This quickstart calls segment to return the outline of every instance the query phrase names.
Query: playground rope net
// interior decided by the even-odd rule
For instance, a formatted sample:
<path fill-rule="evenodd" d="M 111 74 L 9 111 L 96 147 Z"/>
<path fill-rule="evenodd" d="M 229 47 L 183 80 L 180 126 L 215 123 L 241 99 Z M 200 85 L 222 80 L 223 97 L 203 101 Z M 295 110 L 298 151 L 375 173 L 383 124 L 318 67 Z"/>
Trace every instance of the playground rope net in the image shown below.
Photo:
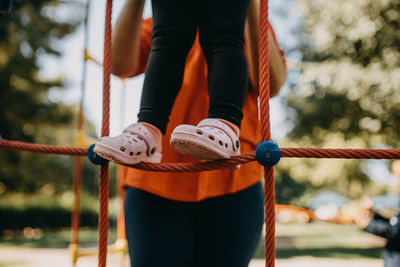
<path fill-rule="evenodd" d="M 319 148 L 280 148 L 281 157 L 292 158 L 320 158 L 343 159 L 400 159 L 400 149 L 341 149 Z M 130 167 L 149 171 L 168 172 L 177 172 L 184 171 L 188 172 L 199 171 L 205 171 L 219 169 L 238 164 L 244 164 L 256 160 L 255 151 L 251 152 L 245 153 L 232 157 L 226 160 L 218 160 L 205 162 L 191 163 L 142 163 L 134 165 L 124 165 Z M 0 139 L 0 147 L 7 149 L 26 151 L 38 153 L 80 156 L 87 156 L 88 148 L 75 147 L 71 146 L 59 146 L 40 144 Z"/>
<path fill-rule="evenodd" d="M 259 73 L 261 134 L 263 140 L 271 140 L 270 127 L 269 100 L 270 91 L 269 82 L 268 27 L 268 0 L 260 0 L 259 53 Z M 334 158 L 357 159 L 400 159 L 400 149 L 332 149 L 310 148 L 280 148 L 280 157 L 305 158 Z M 233 165 L 242 164 L 256 160 L 256 151 L 235 156 L 227 160 L 219 160 L 197 163 L 142 163 L 135 165 L 125 165 L 131 167 L 150 171 L 167 172 L 197 172 L 228 168 Z M 275 192 L 273 167 L 265 167 L 265 221 L 266 225 L 265 254 L 266 266 L 271 267 L 275 266 Z M 112 0 L 107 0 L 106 11 L 104 43 L 103 84 L 103 115 L 101 136 L 107 136 L 109 132 L 111 57 L 111 26 Z M 99 211 L 99 232 L 98 267 L 106 267 L 108 235 L 108 206 L 109 188 L 108 163 L 100 166 L 99 189 L 100 206 Z M 41 153 L 80 156 L 87 156 L 88 148 L 57 146 L 30 143 L 0 139 L 1 148 L 20 150 Z"/>

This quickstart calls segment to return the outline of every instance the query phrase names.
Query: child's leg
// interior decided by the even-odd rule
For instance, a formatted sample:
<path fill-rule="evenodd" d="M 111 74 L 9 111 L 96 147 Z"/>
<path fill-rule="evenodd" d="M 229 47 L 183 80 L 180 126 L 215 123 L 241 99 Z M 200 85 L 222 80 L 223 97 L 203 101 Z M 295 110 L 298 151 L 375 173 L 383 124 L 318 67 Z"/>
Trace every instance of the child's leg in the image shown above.
<path fill-rule="evenodd" d="M 244 31 L 245 21 L 249 4 L 249 0 L 201 0 L 201 14 L 199 28 L 200 42 L 208 64 L 208 76 L 210 101 L 209 118 L 218 118 L 226 120 L 233 123 L 239 127 L 243 116 L 242 109 L 248 83 L 248 73 L 244 50 Z"/>
<path fill-rule="evenodd" d="M 146 74 L 143 89 L 141 100 L 140 110 L 138 117 L 138 122 L 146 122 L 156 126 L 164 134 L 170 113 L 176 97 L 180 89 L 182 81 L 186 57 L 195 39 L 197 28 L 197 23 L 196 8 L 192 1 L 184 0 L 152 0 L 153 18 L 152 47 L 145 74 Z"/>
<path fill-rule="evenodd" d="M 210 103 L 209 114 L 209 119 L 202 120 L 196 127 L 189 125 L 181 125 L 175 128 L 171 136 L 170 144 L 181 154 L 206 160 L 227 158 L 240 153 L 240 146 L 238 138 L 240 125 L 243 116 L 242 112 L 248 81 L 248 74 L 246 61 L 244 53 L 244 28 L 247 11 L 250 0 L 203 0 L 198 2 L 199 26 L 200 42 L 207 61 Z"/>
<path fill-rule="evenodd" d="M 192 1 L 182 0 L 153 0 L 153 20 L 152 47 L 147 65 L 146 74 L 142 95 L 140 111 L 138 115 L 139 123 L 133 124 L 127 127 L 122 134 L 114 137 L 102 137 L 94 147 L 94 151 L 101 156 L 118 163 L 129 164 L 135 164 L 141 162 L 161 162 L 161 138 L 164 133 L 173 104 L 181 86 L 186 56 L 192 45 L 196 35 L 197 27 L 197 18 L 195 14 L 196 9 Z"/>

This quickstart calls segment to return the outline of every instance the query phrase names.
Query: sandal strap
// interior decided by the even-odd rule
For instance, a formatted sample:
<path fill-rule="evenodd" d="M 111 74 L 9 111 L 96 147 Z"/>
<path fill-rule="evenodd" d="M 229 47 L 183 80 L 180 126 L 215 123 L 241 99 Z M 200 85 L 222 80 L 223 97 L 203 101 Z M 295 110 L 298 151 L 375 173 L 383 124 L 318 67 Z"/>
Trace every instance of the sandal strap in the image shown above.
<path fill-rule="evenodd" d="M 226 124 L 222 122 L 217 119 L 211 119 L 207 118 L 209 119 L 204 119 L 196 126 L 200 128 L 203 127 L 213 127 L 218 129 L 222 131 L 226 134 L 227 134 L 230 139 L 232 143 L 232 147 L 234 151 L 238 151 L 240 147 L 240 143 L 238 137 L 232 129 L 231 127 L 230 127 Z"/>
<path fill-rule="evenodd" d="M 140 139 L 145 142 L 147 149 L 146 148 L 146 153 L 148 156 L 152 155 L 156 152 L 157 148 L 156 143 L 151 133 L 143 124 L 139 123 L 134 123 L 126 127 L 123 131 L 123 133 L 127 133 L 135 135 L 137 135 L 139 139 Z"/>

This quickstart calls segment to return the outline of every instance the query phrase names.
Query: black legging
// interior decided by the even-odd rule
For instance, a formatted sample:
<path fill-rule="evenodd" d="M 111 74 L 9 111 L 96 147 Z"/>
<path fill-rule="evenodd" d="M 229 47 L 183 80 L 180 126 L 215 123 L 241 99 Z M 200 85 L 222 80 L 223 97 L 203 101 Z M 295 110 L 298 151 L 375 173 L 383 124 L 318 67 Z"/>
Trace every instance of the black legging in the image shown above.
<path fill-rule="evenodd" d="M 263 194 L 261 183 L 257 184 L 237 193 L 208 199 L 200 202 L 182 202 L 169 200 L 134 188 L 128 188 L 125 200 L 125 211 L 126 233 L 132 267 L 247 267 L 260 240 L 261 232 L 264 219 Z"/>
<path fill-rule="evenodd" d="M 201 47 L 207 60 L 208 70 L 208 78 L 210 102 L 208 118 L 221 118 L 229 121 L 240 127 L 241 120 L 243 116 L 242 111 L 248 80 L 248 74 L 243 45 L 244 41 L 244 26 L 249 3 L 249 0 L 152 0 L 153 16 L 152 46 L 146 70 L 138 121 L 150 123 L 157 126 L 164 134 L 171 110 L 182 83 L 186 57 L 195 39 L 198 28 Z"/>

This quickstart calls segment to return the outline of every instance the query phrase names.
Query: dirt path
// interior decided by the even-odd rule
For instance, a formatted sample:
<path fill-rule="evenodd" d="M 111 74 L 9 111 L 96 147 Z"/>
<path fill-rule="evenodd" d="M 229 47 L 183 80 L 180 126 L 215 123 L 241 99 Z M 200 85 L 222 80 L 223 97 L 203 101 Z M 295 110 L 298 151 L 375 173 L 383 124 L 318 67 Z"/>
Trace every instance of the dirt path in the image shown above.
<path fill-rule="evenodd" d="M 39 249 L 17 248 L 0 248 L 0 267 L 71 267 L 71 262 L 68 250 L 64 249 Z M 308 267 L 312 266 L 323 267 L 352 267 L 356 266 L 369 267 L 383 267 L 383 264 L 382 260 L 367 259 L 338 259 L 324 258 L 302 257 L 295 257 L 290 259 L 280 259 L 276 261 L 276 267 Z M 93 267 L 97 266 L 97 256 L 81 257 L 75 267 Z M 114 267 L 114 266 L 119 267 L 120 258 L 116 255 L 109 255 L 107 266 Z M 265 265 L 264 260 L 253 260 L 249 266 L 250 267 L 264 267 Z M 125 260 L 125 267 L 129 266 L 127 257 Z"/>

